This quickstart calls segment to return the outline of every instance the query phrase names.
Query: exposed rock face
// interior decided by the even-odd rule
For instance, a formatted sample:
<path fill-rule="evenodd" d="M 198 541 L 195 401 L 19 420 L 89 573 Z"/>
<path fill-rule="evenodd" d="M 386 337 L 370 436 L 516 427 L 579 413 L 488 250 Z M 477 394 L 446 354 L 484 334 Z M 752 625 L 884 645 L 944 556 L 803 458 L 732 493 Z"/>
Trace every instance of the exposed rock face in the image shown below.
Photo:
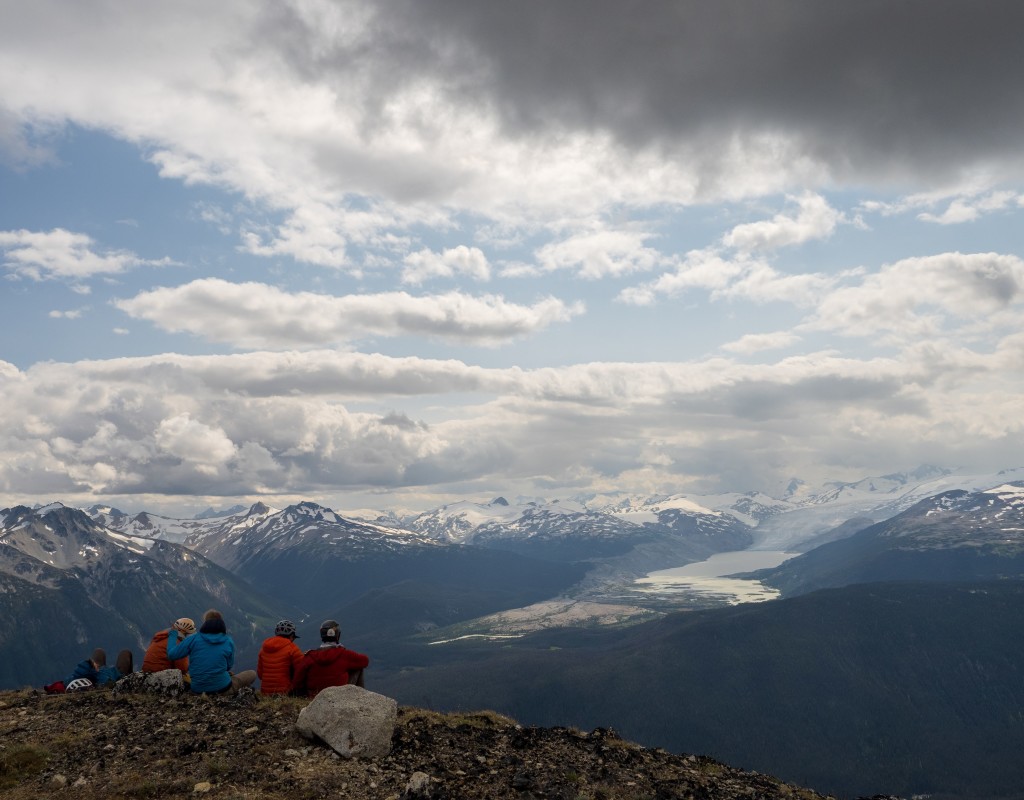
<path fill-rule="evenodd" d="M 131 693 L 146 692 L 175 697 L 186 690 L 182 672 L 177 669 L 170 669 L 152 673 L 132 672 L 116 682 L 113 688 L 114 692 L 127 692 Z"/>
<path fill-rule="evenodd" d="M 321 740 L 341 756 L 376 758 L 389 755 L 397 717 L 397 704 L 395 700 L 353 685 L 324 688 L 299 714 L 296 726 L 299 732 L 308 738 Z"/>

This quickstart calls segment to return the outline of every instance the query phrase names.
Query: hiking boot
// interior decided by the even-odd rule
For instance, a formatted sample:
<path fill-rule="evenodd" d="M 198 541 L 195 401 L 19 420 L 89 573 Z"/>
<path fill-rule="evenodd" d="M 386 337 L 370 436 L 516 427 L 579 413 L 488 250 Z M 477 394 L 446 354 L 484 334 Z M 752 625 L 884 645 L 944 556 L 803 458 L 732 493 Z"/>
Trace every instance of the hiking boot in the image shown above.
<path fill-rule="evenodd" d="M 131 650 L 126 649 L 119 652 L 116 663 L 116 667 L 122 676 L 130 673 L 134 671 L 133 666 L 133 654 Z"/>

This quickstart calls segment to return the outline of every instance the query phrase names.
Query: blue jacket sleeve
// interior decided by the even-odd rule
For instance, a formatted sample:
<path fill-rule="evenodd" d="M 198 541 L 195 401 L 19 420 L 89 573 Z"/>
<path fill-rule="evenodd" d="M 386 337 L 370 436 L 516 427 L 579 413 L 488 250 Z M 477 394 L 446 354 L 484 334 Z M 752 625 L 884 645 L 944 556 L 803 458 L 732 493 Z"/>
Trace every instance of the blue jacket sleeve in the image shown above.
<path fill-rule="evenodd" d="M 174 629 L 168 629 L 167 646 L 167 656 L 172 661 L 182 658 L 191 653 L 192 640 L 195 634 L 190 635 L 178 644 L 176 635 L 172 635 Z"/>

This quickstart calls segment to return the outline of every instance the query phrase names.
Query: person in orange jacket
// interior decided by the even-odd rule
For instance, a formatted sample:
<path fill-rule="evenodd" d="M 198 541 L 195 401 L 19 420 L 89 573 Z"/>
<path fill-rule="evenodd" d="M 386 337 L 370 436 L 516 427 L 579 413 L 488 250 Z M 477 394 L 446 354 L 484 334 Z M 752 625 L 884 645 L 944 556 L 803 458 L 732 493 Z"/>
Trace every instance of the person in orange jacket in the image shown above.
<path fill-rule="evenodd" d="M 304 654 L 294 642 L 298 637 L 294 623 L 288 620 L 282 620 L 275 626 L 275 635 L 264 640 L 258 655 L 257 674 L 261 682 L 260 690 L 262 694 L 289 694 L 296 668 Z"/>
<path fill-rule="evenodd" d="M 166 642 L 170 634 L 174 632 L 178 642 L 195 632 L 196 628 L 193 620 L 189 618 L 179 618 L 170 628 L 159 631 L 154 635 L 145 653 L 141 672 L 149 673 L 162 671 L 168 669 L 179 669 L 184 676 L 188 676 L 188 656 L 172 661 L 166 656 Z"/>

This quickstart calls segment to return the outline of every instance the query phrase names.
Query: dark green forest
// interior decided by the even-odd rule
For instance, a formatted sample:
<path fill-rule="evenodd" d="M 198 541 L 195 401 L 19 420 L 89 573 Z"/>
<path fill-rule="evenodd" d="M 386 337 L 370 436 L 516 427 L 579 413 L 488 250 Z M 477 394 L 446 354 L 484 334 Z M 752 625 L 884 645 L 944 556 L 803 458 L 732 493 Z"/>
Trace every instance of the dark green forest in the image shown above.
<path fill-rule="evenodd" d="M 408 666 L 388 669 L 392 653 L 380 652 L 371 688 L 397 698 L 402 703 L 444 710 L 495 709 L 526 724 L 613 727 L 628 739 L 678 752 L 702 754 L 846 797 L 879 793 L 928 794 L 936 798 L 1008 798 L 1024 796 L 1024 587 L 1010 581 L 969 584 L 900 583 L 870 584 L 816 592 L 787 600 L 671 615 L 659 621 L 624 630 L 547 632 L 504 644 L 461 643 L 422 648 L 417 660 L 406 648 L 393 652 Z"/>

